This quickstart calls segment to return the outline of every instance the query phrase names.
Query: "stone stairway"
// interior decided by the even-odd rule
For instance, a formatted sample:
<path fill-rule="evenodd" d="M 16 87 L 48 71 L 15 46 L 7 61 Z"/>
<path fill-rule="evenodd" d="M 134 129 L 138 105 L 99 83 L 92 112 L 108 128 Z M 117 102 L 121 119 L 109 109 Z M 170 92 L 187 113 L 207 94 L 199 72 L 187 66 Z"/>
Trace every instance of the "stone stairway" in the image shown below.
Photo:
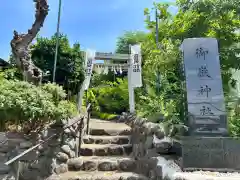
<path fill-rule="evenodd" d="M 137 165 L 135 160 L 131 156 L 132 150 L 132 146 L 130 143 L 131 128 L 123 123 L 116 123 L 107 121 L 97 120 L 91 119 L 90 126 L 90 134 L 82 138 L 84 143 L 81 145 L 80 152 L 81 156 L 77 158 L 70 159 L 68 162 L 68 169 L 69 171 L 63 174 L 60 174 L 62 180 L 147 180 L 148 178 L 136 173 L 135 174 Z"/>

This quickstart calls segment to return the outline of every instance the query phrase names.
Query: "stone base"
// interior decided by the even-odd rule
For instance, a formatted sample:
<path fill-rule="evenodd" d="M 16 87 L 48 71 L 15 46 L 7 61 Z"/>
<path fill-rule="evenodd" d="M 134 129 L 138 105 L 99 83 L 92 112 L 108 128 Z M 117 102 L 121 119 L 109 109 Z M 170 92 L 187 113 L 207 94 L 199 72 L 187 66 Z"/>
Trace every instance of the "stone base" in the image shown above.
<path fill-rule="evenodd" d="M 197 172 L 179 172 L 174 174 L 173 176 L 173 180 L 235 180 L 240 179 L 240 174 L 236 173 L 226 173 L 212 172 L 208 172 L 201 171 Z"/>

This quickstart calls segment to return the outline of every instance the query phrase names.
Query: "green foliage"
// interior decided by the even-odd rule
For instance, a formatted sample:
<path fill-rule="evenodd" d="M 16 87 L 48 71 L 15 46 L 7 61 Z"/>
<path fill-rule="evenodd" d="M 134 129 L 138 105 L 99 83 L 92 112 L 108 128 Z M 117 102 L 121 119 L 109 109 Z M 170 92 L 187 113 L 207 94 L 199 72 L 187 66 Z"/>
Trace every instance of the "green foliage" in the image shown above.
<path fill-rule="evenodd" d="M 71 47 L 67 35 L 60 35 L 59 40 L 59 46 L 57 62 L 56 75 L 56 83 L 62 85 L 66 91 L 71 91 L 71 93 L 75 94 L 79 91 L 79 87 L 82 83 L 84 79 L 84 70 L 83 66 L 84 62 L 83 54 L 80 50 L 80 44 L 76 43 Z M 31 48 L 32 58 L 35 64 L 36 65 L 45 72 L 49 72 L 50 73 L 43 78 L 44 82 L 52 81 L 53 75 L 54 60 L 56 41 L 56 34 L 50 38 L 37 37 L 36 42 Z"/>
<path fill-rule="evenodd" d="M 239 8 L 240 2 L 236 0 L 225 1 L 217 0 L 202 0 L 198 1 L 178 0 L 177 3 L 178 11 L 176 15 L 172 15 L 169 10 L 170 4 L 166 3 L 154 3 L 154 9 L 157 8 L 161 13 L 159 16 L 159 40 L 160 48 L 157 48 L 155 40 L 155 21 L 150 21 L 150 9 L 145 9 L 144 13 L 146 16 L 146 23 L 151 33 L 148 34 L 148 38 L 142 43 L 143 59 L 143 73 L 144 89 L 140 94 L 140 100 L 138 106 L 138 110 L 141 115 L 146 116 L 157 114 L 163 114 L 169 123 L 174 118 L 181 120 L 179 121 L 174 121 L 169 124 L 175 123 L 179 124 L 184 123 L 185 120 L 183 115 L 185 101 L 181 95 L 184 94 L 183 87 L 183 81 L 184 79 L 181 68 L 182 67 L 181 62 L 182 57 L 179 50 L 179 46 L 185 38 L 198 37 L 214 37 L 218 39 L 224 91 L 227 98 L 229 95 L 229 80 L 233 81 L 230 69 L 239 69 L 240 50 L 238 46 L 240 35 L 235 31 L 239 30 L 240 24 L 240 10 Z M 230 128 L 236 135 L 240 132 L 240 127 L 236 112 L 237 108 L 233 106 L 229 118 L 231 119 Z M 161 89 L 157 88 L 156 75 L 158 71 L 161 76 L 160 81 Z"/>
<path fill-rule="evenodd" d="M 128 109 L 128 87 L 127 80 L 125 79 L 117 79 L 117 81 L 115 82 L 104 82 L 102 83 L 106 85 L 104 86 L 103 86 L 92 88 L 88 90 L 88 100 L 92 105 L 93 103 L 93 111 L 105 113 L 116 114 L 121 114 L 122 112 L 126 112 Z"/>
<path fill-rule="evenodd" d="M 139 31 L 135 32 L 127 31 L 127 32 L 118 38 L 117 43 L 116 53 L 127 54 L 129 54 L 129 45 L 132 45 L 140 43 L 145 41 L 147 36 L 146 37 L 146 33 Z"/>
<path fill-rule="evenodd" d="M 238 98 L 237 100 L 233 102 L 228 104 L 228 124 L 230 135 L 235 137 L 239 137 L 240 135 L 240 99 Z"/>
<path fill-rule="evenodd" d="M 74 116 L 77 112 L 75 107 L 74 109 L 74 105 L 64 100 L 64 92 L 61 88 L 56 85 L 47 84 L 47 85 L 37 87 L 37 86 L 27 83 L 27 82 L 2 79 L 0 82 L 0 87 L 1 91 L 0 98 L 0 117 L 2 125 L 1 129 L 5 125 L 17 125 L 21 127 L 23 131 L 28 132 L 38 129 L 42 127 L 46 124 L 54 120 L 58 121 L 59 120 Z"/>
<path fill-rule="evenodd" d="M 21 80 L 22 78 L 22 74 L 17 68 L 13 67 L 11 68 L 5 69 L 5 70 L 0 72 L 0 81 L 1 79 L 14 80 L 16 79 Z"/>
<path fill-rule="evenodd" d="M 93 112 L 92 116 L 96 117 L 103 120 L 111 120 L 117 118 L 118 115 L 114 114 L 103 113 L 99 112 Z"/>
<path fill-rule="evenodd" d="M 88 91 L 88 100 L 93 106 L 94 115 L 102 119 L 110 119 L 116 115 L 114 114 L 120 114 L 129 110 L 128 89 L 128 84 L 126 79 L 122 78 L 126 75 L 115 75 L 112 71 L 107 74 L 101 74 L 93 73 L 91 80 L 91 87 Z M 147 39 L 146 33 L 138 31 L 139 32 L 127 32 L 118 38 L 116 53 L 127 54 L 129 53 L 129 45 L 137 44 L 142 42 Z M 111 63 L 118 63 L 120 62 L 114 61 Z"/>
<path fill-rule="evenodd" d="M 62 86 L 59 86 L 54 83 L 55 84 L 49 83 L 45 84 L 42 87 L 43 90 L 53 95 L 52 96 L 52 97 L 55 104 L 57 105 L 59 104 L 61 100 L 65 99 L 66 97 L 65 91 L 63 90 Z"/>
<path fill-rule="evenodd" d="M 116 75 L 113 74 L 115 73 L 111 71 L 109 72 L 107 73 L 109 74 L 100 74 L 93 72 L 91 79 L 91 84 L 89 85 L 93 88 L 94 87 L 104 86 L 104 82 L 108 81 L 109 82 L 114 82 L 116 78 Z"/>

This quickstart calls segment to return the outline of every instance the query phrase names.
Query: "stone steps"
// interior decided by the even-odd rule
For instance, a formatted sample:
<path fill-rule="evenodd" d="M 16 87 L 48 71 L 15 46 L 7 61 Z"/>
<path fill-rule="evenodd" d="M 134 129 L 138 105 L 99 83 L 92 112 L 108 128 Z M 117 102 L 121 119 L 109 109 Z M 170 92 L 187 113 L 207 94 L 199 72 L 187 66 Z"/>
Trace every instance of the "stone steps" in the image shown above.
<path fill-rule="evenodd" d="M 125 155 L 129 155 L 132 151 L 132 145 L 130 144 L 120 144 L 122 145 L 114 144 L 82 144 L 80 150 L 80 154 L 83 156 L 110 156 L 110 155 L 114 156 Z"/>
<path fill-rule="evenodd" d="M 56 178 L 56 180 L 145 180 L 149 179 L 139 174 L 135 174 L 137 165 L 135 160 L 129 156 L 132 152 L 132 146 L 130 143 L 131 128 L 123 123 L 115 123 L 107 121 L 93 120 L 91 118 L 90 122 L 89 131 L 90 135 L 83 136 L 83 143 L 80 148 L 79 153 L 80 151 L 81 156 L 77 158 L 69 159 L 67 163 L 68 172 L 60 174 L 61 178 Z M 53 177 L 51 180 L 55 180 Z"/>
<path fill-rule="evenodd" d="M 90 135 L 83 137 L 83 142 L 86 144 L 129 144 L 130 142 L 130 136 L 97 136 Z"/>
<path fill-rule="evenodd" d="M 106 130 L 108 129 L 94 129 L 90 128 L 89 131 L 91 135 L 98 135 L 96 136 L 100 135 L 109 136 L 126 135 L 131 135 L 131 131 L 127 129 L 120 131 L 116 129 Z"/>
<path fill-rule="evenodd" d="M 60 175 L 60 178 L 57 180 L 147 180 L 149 179 L 141 175 L 129 172 L 119 172 L 115 171 L 103 172 L 87 172 L 84 171 L 80 172 L 68 172 Z"/>
<path fill-rule="evenodd" d="M 123 123 L 118 123 L 106 121 L 100 120 L 94 120 L 94 119 L 90 121 L 90 126 L 89 131 L 91 135 L 100 136 L 109 136 L 126 135 L 131 135 L 131 128 L 125 124 Z"/>
<path fill-rule="evenodd" d="M 102 157 L 96 156 L 82 156 L 84 157 L 75 158 L 68 161 L 68 169 L 71 171 L 81 171 L 79 170 L 86 171 L 97 171 L 95 170 L 102 171 L 115 171 L 117 170 L 125 172 L 134 172 L 136 168 L 136 164 L 135 160 L 130 157 L 116 156 L 106 156 Z"/>

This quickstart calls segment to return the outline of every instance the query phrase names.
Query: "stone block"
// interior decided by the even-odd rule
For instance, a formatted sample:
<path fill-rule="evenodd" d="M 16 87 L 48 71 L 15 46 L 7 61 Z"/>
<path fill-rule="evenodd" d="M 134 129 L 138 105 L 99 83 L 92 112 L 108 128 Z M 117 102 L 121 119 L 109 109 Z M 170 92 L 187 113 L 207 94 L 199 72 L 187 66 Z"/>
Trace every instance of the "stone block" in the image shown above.
<path fill-rule="evenodd" d="M 83 169 L 81 170 L 88 171 L 93 171 L 97 170 L 98 166 L 97 162 L 91 161 L 84 161 L 83 165 Z"/>
<path fill-rule="evenodd" d="M 7 159 L 7 153 L 0 153 L 0 162 L 5 162 Z"/>
<path fill-rule="evenodd" d="M 118 166 L 117 162 L 113 161 L 107 161 L 103 162 L 100 162 L 98 165 L 98 170 L 101 171 L 113 171 L 118 170 Z"/>
<path fill-rule="evenodd" d="M 61 148 L 62 151 L 67 154 L 70 155 L 71 151 L 71 148 L 67 145 L 63 145 Z"/>
<path fill-rule="evenodd" d="M 33 143 L 29 141 L 25 141 L 20 143 L 20 148 L 23 149 L 27 149 L 32 147 L 33 145 Z"/>
<path fill-rule="evenodd" d="M 66 139 L 68 140 L 65 142 L 68 146 L 69 144 L 69 146 L 73 151 L 75 149 L 76 143 L 74 139 L 69 138 L 70 139 Z"/>
<path fill-rule="evenodd" d="M 7 132 L 6 135 L 7 138 L 10 139 L 24 139 L 25 136 L 24 133 L 12 132 Z"/>
<path fill-rule="evenodd" d="M 132 159 L 122 159 L 121 161 L 120 159 L 119 165 L 119 169 L 123 171 L 130 172 L 134 172 L 136 169 L 136 161 Z"/>
<path fill-rule="evenodd" d="M 58 152 L 56 156 L 57 160 L 59 160 L 61 162 L 67 162 L 68 158 L 69 159 L 68 155 L 62 152 Z"/>
<path fill-rule="evenodd" d="M 221 149 L 217 150 L 212 150 L 210 154 L 209 167 L 212 168 L 210 167 L 215 167 L 216 169 L 220 168 L 219 169 L 223 168 L 226 164 L 225 157 L 225 151 Z"/>
<path fill-rule="evenodd" d="M 195 168 L 216 169 L 231 169 L 240 170 L 240 139 L 233 138 L 227 137 L 229 138 L 219 137 L 186 137 L 188 138 L 183 138 L 182 145 L 182 157 L 183 168 Z"/>
<path fill-rule="evenodd" d="M 153 136 L 147 136 L 145 144 L 145 148 L 147 149 L 151 149 L 153 146 L 153 138 L 154 140 Z"/>
<path fill-rule="evenodd" d="M 169 150 L 169 154 L 176 154 L 177 156 L 181 156 L 182 154 L 182 145 L 180 141 L 174 140 L 173 139 L 173 143 L 171 149 Z"/>
<path fill-rule="evenodd" d="M 194 149 L 221 149 L 223 148 L 223 144 L 222 139 L 221 137 L 184 137 L 182 140 L 182 144 L 183 144 L 185 148 Z"/>
<path fill-rule="evenodd" d="M 65 134 L 70 135 L 71 133 L 70 129 L 68 128 L 67 127 L 64 131 Z"/>
<path fill-rule="evenodd" d="M 3 141 L 7 140 L 6 132 L 0 132 L 0 142 L 5 142 Z"/>
<path fill-rule="evenodd" d="M 151 135 L 155 133 L 159 127 L 157 124 L 151 122 L 148 122 L 144 123 L 143 127 L 144 125 L 144 130 L 147 135 Z"/>
<path fill-rule="evenodd" d="M 168 154 L 169 150 L 171 149 L 173 144 L 173 140 L 170 138 L 166 137 L 162 139 L 158 139 L 154 134 L 154 138 L 153 142 L 155 149 L 156 147 L 156 152 L 162 154 Z"/>
<path fill-rule="evenodd" d="M 56 174 L 59 174 L 64 173 L 68 171 L 68 167 L 67 164 L 61 164 L 56 166 L 54 171 L 55 171 Z"/>
<path fill-rule="evenodd" d="M 239 152 L 240 148 L 240 138 L 223 138 L 223 147 L 225 151 L 232 152 Z"/>
<path fill-rule="evenodd" d="M 234 169 L 239 171 L 240 169 L 240 153 L 238 152 L 225 152 L 224 155 L 224 164 L 225 162 L 224 166 L 228 167 L 230 169 Z"/>
<path fill-rule="evenodd" d="M 160 158 L 160 156 L 156 158 L 157 160 L 157 166 L 156 170 L 159 169 L 159 172 L 162 172 L 157 175 L 163 178 L 161 179 L 172 179 L 170 180 L 174 179 L 172 177 L 174 173 L 178 172 L 182 172 L 181 168 L 177 165 L 173 159 L 169 159 L 161 156 Z"/>
<path fill-rule="evenodd" d="M 4 164 L 5 163 L 0 163 L 0 175 L 8 174 L 9 170 L 10 172 L 10 167 Z"/>
<path fill-rule="evenodd" d="M 76 158 L 74 159 L 70 159 L 67 164 L 68 164 L 68 166 L 69 170 L 78 170 L 82 169 L 83 164 L 83 160 L 80 158 Z"/>
<path fill-rule="evenodd" d="M 16 146 L 12 146 L 4 145 L 5 146 L 0 146 L 0 153 L 7 153 L 13 150 Z"/>
<path fill-rule="evenodd" d="M 31 151 L 27 153 L 20 158 L 21 161 L 32 161 L 37 160 L 39 155 L 38 151 L 34 150 L 32 151 Z M 24 152 L 25 150 L 26 149 L 22 149 L 18 151 L 18 154 L 20 154 Z"/>

